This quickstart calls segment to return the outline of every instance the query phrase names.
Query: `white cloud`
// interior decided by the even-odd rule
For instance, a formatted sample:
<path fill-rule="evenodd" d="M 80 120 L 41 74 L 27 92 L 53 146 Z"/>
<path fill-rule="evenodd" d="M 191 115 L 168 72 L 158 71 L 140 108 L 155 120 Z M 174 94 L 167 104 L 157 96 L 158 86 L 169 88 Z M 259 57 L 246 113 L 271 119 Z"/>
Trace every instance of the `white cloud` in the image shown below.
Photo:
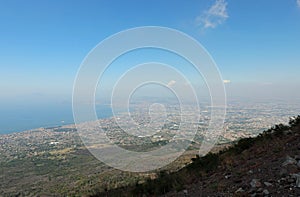
<path fill-rule="evenodd" d="M 300 0 L 297 0 L 297 4 L 300 9 Z"/>
<path fill-rule="evenodd" d="M 172 80 L 167 83 L 167 87 L 169 87 L 169 88 L 174 86 L 176 83 L 176 81 L 174 80 Z"/>
<path fill-rule="evenodd" d="M 206 29 L 207 28 L 214 28 L 221 24 L 225 22 L 225 20 L 229 17 L 227 13 L 227 2 L 224 0 L 216 0 L 214 4 L 207 10 L 203 12 L 200 16 L 196 17 L 196 22 L 197 26 L 201 26 Z M 300 1 L 300 0 L 296 0 L 299 1 Z"/>
<path fill-rule="evenodd" d="M 229 80 L 223 80 L 223 83 L 226 84 L 227 84 L 232 82 Z"/>

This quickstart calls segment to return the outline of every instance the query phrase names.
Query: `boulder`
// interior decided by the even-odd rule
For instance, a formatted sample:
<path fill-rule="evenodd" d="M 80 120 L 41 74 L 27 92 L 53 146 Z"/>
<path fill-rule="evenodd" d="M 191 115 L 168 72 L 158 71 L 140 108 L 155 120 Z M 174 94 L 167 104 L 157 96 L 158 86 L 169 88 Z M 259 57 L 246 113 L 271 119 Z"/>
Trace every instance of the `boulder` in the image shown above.
<path fill-rule="evenodd" d="M 250 184 L 252 188 L 257 188 L 261 187 L 262 184 L 261 184 L 259 179 L 252 179 L 252 182 L 251 180 Z"/>
<path fill-rule="evenodd" d="M 297 163 L 297 161 L 293 158 L 289 156 L 287 156 L 286 159 L 282 164 L 282 166 L 292 165 L 296 165 Z"/>

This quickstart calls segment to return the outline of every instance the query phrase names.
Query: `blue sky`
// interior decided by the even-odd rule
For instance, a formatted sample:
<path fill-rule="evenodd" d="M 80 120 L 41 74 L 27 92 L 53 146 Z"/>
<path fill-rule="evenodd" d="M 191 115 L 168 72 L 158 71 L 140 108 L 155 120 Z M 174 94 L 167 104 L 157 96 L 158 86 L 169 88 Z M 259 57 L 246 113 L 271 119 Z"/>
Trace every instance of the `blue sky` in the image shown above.
<path fill-rule="evenodd" d="M 40 103 L 55 102 L 59 103 L 70 102 L 71 98 L 74 79 L 81 62 L 90 50 L 102 40 L 109 36 L 122 30 L 139 26 L 155 25 L 173 28 L 186 33 L 197 39 L 210 53 L 219 67 L 223 78 L 231 82 L 226 84 L 228 96 L 256 96 L 261 95 L 273 97 L 280 97 L 283 93 L 287 98 L 300 98 L 300 94 L 294 88 L 299 88 L 300 80 L 300 3 L 295 0 L 268 0 L 260 1 L 246 0 L 242 1 L 234 0 L 200 0 L 181 1 L 177 0 L 153 1 L 138 0 L 122 1 L 97 1 L 59 0 L 27 1 L 4 0 L 0 2 L 0 80 L 1 104 L 7 106 L 24 102 Z"/>

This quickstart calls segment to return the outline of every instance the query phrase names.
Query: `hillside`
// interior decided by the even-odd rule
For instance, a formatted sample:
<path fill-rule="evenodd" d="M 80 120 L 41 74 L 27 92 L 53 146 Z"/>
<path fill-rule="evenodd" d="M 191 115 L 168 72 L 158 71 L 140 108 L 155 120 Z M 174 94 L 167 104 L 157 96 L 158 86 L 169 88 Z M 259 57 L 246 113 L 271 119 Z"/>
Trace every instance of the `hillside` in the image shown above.
<path fill-rule="evenodd" d="M 163 171 L 158 178 L 153 180 L 149 179 L 144 183 L 129 187 L 121 188 L 98 194 L 94 196 L 157 196 L 161 195 L 168 196 L 300 196 L 300 116 L 290 119 L 289 125 L 277 125 L 259 135 L 255 138 L 249 138 L 241 139 L 232 146 L 215 154 L 211 153 L 203 157 L 193 159 L 193 162 L 175 173 L 170 173 Z"/>

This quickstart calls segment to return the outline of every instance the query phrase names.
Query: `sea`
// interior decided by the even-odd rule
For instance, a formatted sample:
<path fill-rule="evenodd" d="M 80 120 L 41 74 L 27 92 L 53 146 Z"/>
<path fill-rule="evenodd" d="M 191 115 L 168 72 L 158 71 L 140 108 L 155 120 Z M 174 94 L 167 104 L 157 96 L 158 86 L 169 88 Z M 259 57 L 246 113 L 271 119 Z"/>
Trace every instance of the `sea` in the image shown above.
<path fill-rule="evenodd" d="M 42 127 L 45 128 L 65 125 L 74 124 L 72 107 L 69 103 L 65 105 L 61 105 L 39 106 L 35 107 L 31 105 L 32 106 L 13 106 L 15 107 L 10 106 L 9 108 L 1 107 L 0 114 L 0 134 L 7 134 L 15 132 L 19 132 Z M 97 105 L 96 108 L 97 115 L 99 119 L 112 117 L 112 111 L 109 105 Z"/>

